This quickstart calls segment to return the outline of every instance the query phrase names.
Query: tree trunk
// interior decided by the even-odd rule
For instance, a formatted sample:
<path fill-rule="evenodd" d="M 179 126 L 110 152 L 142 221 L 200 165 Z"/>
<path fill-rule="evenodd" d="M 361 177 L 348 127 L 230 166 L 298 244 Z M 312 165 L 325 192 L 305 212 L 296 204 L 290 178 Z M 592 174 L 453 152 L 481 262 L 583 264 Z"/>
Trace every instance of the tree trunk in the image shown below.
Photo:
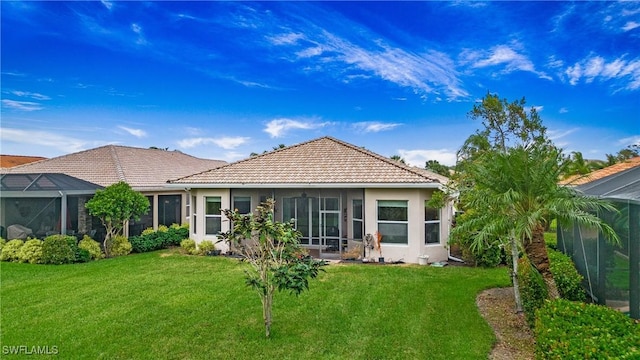
<path fill-rule="evenodd" d="M 534 230 L 531 239 L 525 239 L 525 251 L 529 260 L 532 264 L 542 276 L 547 288 L 550 299 L 556 299 L 560 298 L 558 289 L 550 269 L 550 263 L 544 237 L 544 228 L 542 225 L 538 225 Z"/>
<path fill-rule="evenodd" d="M 515 236 L 511 236 L 510 241 L 512 260 L 513 265 L 512 270 L 512 279 L 514 291 L 515 306 L 516 308 L 515 310 L 518 314 L 523 312 L 522 302 L 521 301 L 519 285 L 518 276 L 518 269 L 519 253 Z"/>
<path fill-rule="evenodd" d="M 272 307 L 273 291 L 268 288 L 262 300 L 263 306 L 263 315 L 265 326 L 265 334 L 268 339 L 270 336 L 270 331 L 272 315 Z"/>

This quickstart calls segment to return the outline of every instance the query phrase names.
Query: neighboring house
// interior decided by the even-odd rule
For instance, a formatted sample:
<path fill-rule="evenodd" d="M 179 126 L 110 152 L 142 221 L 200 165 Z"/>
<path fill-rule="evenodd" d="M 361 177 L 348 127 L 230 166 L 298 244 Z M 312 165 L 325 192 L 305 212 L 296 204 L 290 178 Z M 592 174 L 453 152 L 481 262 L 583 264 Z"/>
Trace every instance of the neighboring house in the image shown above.
<path fill-rule="evenodd" d="M 64 174 L 105 187 L 124 180 L 135 190 L 147 196 L 151 205 L 151 211 L 137 222 L 130 223 L 128 235 L 136 235 L 148 227 L 156 228 L 160 225 L 170 225 L 174 223 L 182 223 L 187 221 L 189 198 L 184 188 L 166 188 L 166 181 L 227 164 L 223 161 L 197 158 L 180 152 L 112 145 L 108 145 L 96 148 L 6 169 L 2 169 L 2 173 L 12 174 L 29 173 L 35 174 L 59 173 Z M 82 208 L 88 198 L 80 200 Z"/>
<path fill-rule="evenodd" d="M 640 156 L 625 162 L 596 171 L 584 177 L 587 181 L 581 181 L 575 189 L 586 195 L 610 201 L 618 211 L 614 212 L 601 212 L 597 215 L 613 227 L 620 239 L 620 244 L 613 244 L 604 238 L 602 234 L 589 228 L 576 226 L 566 228 L 558 227 L 558 248 L 571 257 L 580 273 L 584 276 L 587 291 L 595 302 L 613 307 L 629 314 L 633 318 L 640 319 Z"/>
<path fill-rule="evenodd" d="M 314 140 L 270 152 L 203 172 L 169 181 L 168 186 L 175 189 L 190 188 L 192 212 L 190 220 L 190 237 L 198 242 L 205 240 L 218 240 L 218 234 L 229 230 L 231 223 L 221 215 L 221 209 L 236 209 L 243 213 L 250 213 L 261 202 L 269 198 L 275 198 L 275 216 L 278 221 L 294 220 L 296 229 L 302 233 L 301 243 L 314 255 L 326 258 L 339 257 L 354 248 L 362 248 L 362 241 L 366 234 L 380 233 L 382 237 L 381 252 L 367 248 L 364 257 L 377 259 L 381 255 L 388 261 L 418 262 L 419 255 L 428 255 L 431 262 L 448 260 L 447 244 L 453 213 L 451 203 L 440 209 L 429 208 L 426 204 L 434 192 L 443 188 L 448 179 L 432 172 L 411 167 L 361 148 L 330 137 L 324 137 Z M 226 244 L 220 243 L 219 248 L 226 250 Z"/>
<path fill-rule="evenodd" d="M 0 155 L 0 168 L 10 168 L 16 166 L 30 163 L 47 159 L 43 157 L 31 156 L 7 155 Z"/>
<path fill-rule="evenodd" d="M 622 162 L 600 169 L 591 172 L 587 174 L 580 174 L 571 176 L 568 178 L 561 181 L 560 184 L 564 185 L 575 186 L 586 184 L 613 174 L 619 173 L 624 170 L 639 166 L 640 166 L 640 157 L 633 157 L 635 158 L 628 159 Z"/>

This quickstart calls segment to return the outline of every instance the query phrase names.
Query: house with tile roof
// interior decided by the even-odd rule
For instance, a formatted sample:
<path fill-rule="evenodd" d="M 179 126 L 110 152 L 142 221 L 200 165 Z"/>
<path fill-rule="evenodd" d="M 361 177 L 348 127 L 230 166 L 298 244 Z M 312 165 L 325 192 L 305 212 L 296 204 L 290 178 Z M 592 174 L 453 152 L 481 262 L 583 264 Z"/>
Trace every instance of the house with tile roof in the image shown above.
<path fill-rule="evenodd" d="M 440 209 L 431 208 L 426 204 L 434 192 L 444 188 L 449 178 L 421 169 L 417 169 L 331 137 L 323 137 L 169 181 L 168 186 L 175 189 L 189 188 L 191 197 L 190 237 L 198 242 L 205 240 L 217 241 L 219 233 L 228 231 L 231 225 L 221 213 L 221 209 L 236 209 L 243 213 L 251 213 L 254 208 L 269 197 L 275 199 L 275 217 L 279 222 L 293 219 L 296 229 L 302 233 L 301 243 L 314 255 L 325 258 L 339 258 L 348 253 L 351 257 L 373 259 L 383 257 L 387 261 L 419 262 L 419 256 L 428 255 L 430 262 L 448 260 L 447 242 L 453 214 L 452 203 Z M 382 235 L 380 247 L 363 242 L 367 234 Z M 217 246 L 226 251 L 226 246 L 220 242 Z"/>
<path fill-rule="evenodd" d="M 608 241 L 602 233 L 586 227 L 573 224 L 557 227 L 558 248 L 571 257 L 579 273 L 584 277 L 587 293 L 594 302 L 612 307 L 628 314 L 633 318 L 640 319 L 640 156 L 626 161 L 598 170 L 572 182 L 576 190 L 587 196 L 594 197 L 607 201 L 614 207 L 615 211 L 603 210 L 597 212 L 598 217 L 611 226 L 619 237 L 619 242 Z"/>
<path fill-rule="evenodd" d="M 560 182 L 561 185 L 578 186 L 586 184 L 606 177 L 635 167 L 640 166 L 640 157 L 633 157 L 635 158 L 628 159 L 622 162 L 600 169 L 591 172 L 587 174 L 580 174 L 571 176 L 565 179 Z"/>
<path fill-rule="evenodd" d="M 47 158 L 35 156 L 6 155 L 0 155 L 0 168 L 8 168 L 29 163 L 46 159 Z"/>
<path fill-rule="evenodd" d="M 151 211 L 139 221 L 130 223 L 128 235 L 136 235 L 148 227 L 156 228 L 160 225 L 170 225 L 174 223 L 183 223 L 187 221 L 189 208 L 189 198 L 184 188 L 167 188 L 165 183 L 169 180 L 225 165 L 225 161 L 196 158 L 178 151 L 170 151 L 113 145 L 108 145 L 96 148 L 30 163 L 1 170 L 2 174 L 63 174 L 105 187 L 123 180 L 135 190 L 144 194 L 150 201 Z M 85 214 L 84 204 L 90 196 L 69 197 L 69 207 L 79 207 L 68 212 L 75 214 Z M 77 217 L 67 225 L 72 229 L 83 228 L 90 225 L 78 224 Z M 15 203 L 15 199 L 9 199 L 2 196 L 3 203 Z M 57 226 L 61 232 L 65 226 Z M 57 219 L 61 218 L 60 214 L 54 214 Z M 0 223 L 5 224 L 1 214 Z M 39 220 L 32 225 L 38 227 Z M 56 227 L 52 224 L 47 227 Z"/>

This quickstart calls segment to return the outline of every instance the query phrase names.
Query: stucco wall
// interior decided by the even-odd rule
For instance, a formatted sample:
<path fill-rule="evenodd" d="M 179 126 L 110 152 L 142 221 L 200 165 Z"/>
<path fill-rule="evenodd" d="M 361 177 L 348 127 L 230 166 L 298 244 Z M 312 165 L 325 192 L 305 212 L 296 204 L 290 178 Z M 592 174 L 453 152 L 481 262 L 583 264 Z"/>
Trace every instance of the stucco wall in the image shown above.
<path fill-rule="evenodd" d="M 406 200 L 408 204 L 408 244 L 395 244 L 385 243 L 383 233 L 381 252 L 386 261 L 392 261 L 401 260 L 407 263 L 418 263 L 418 255 L 429 255 L 429 262 L 444 261 L 448 260 L 448 251 L 446 245 L 449 235 L 449 228 L 451 213 L 449 206 L 441 210 L 440 233 L 441 244 L 425 244 L 424 208 L 426 200 L 430 199 L 433 190 L 429 189 L 365 189 L 365 234 L 375 234 L 378 230 L 378 200 Z M 372 257 L 376 258 L 380 256 L 379 252 L 372 250 Z"/>

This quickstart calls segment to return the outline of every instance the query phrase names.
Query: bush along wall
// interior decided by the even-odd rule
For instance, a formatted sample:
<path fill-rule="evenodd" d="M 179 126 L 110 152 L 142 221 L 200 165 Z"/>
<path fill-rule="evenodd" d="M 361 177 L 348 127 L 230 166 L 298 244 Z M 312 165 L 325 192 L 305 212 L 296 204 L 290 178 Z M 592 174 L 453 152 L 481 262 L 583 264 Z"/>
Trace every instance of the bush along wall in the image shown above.
<path fill-rule="evenodd" d="M 545 300 L 548 296 L 546 285 L 542 277 L 534 267 L 530 263 L 528 259 L 524 258 L 519 260 L 518 269 L 518 277 L 520 288 L 520 292 L 522 304 L 526 319 L 530 327 L 534 326 L 536 310 L 543 306 Z"/>
<path fill-rule="evenodd" d="M 548 301 L 538 310 L 535 323 L 536 349 L 536 359 L 640 359 L 640 325 L 627 316 L 613 309 L 600 305 L 581 303 L 560 299 L 553 301 Z"/>
<path fill-rule="evenodd" d="M 99 259 L 103 257 L 99 243 L 95 241 L 87 236 L 78 244 L 76 237 L 72 236 L 55 234 L 47 237 L 43 240 L 37 239 L 27 239 L 26 241 L 15 239 L 7 242 L 0 238 L 0 261 L 9 261 L 36 264 L 64 264 L 78 262 L 86 262 L 95 259 Z"/>
<path fill-rule="evenodd" d="M 572 260 L 567 256 L 558 251 L 547 248 L 550 262 L 550 268 L 557 286 L 561 298 L 574 301 L 579 301 L 584 302 L 586 299 L 586 294 L 582 286 L 583 277 L 578 272 Z M 530 326 L 534 325 L 536 310 L 540 308 L 544 303 L 548 296 L 547 290 L 541 275 L 530 265 L 527 259 L 520 259 L 518 277 L 520 282 L 523 307 L 528 322 Z"/>
<path fill-rule="evenodd" d="M 128 239 L 132 246 L 132 252 L 140 253 L 158 250 L 174 246 L 180 246 L 181 241 L 189 237 L 189 229 L 187 224 L 183 225 L 173 224 L 169 227 L 161 225 L 156 232 L 151 228 L 144 230 L 140 236 L 133 236 Z"/>
<path fill-rule="evenodd" d="M 552 273 L 561 297 L 564 299 L 583 302 L 586 301 L 586 294 L 582 285 L 583 277 L 577 270 L 573 262 L 570 257 L 556 250 L 547 249 L 550 261 L 550 269 Z"/>

